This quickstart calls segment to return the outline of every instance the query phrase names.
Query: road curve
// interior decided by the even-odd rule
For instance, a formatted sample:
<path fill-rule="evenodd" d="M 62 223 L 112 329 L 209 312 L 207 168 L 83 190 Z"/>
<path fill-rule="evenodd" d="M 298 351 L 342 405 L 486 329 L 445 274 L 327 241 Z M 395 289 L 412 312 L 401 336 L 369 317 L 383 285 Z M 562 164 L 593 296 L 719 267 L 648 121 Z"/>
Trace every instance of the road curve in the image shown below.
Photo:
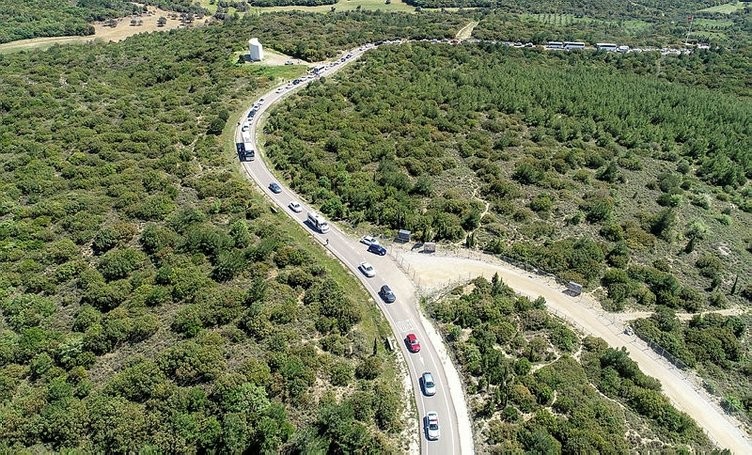
<path fill-rule="evenodd" d="M 305 224 L 306 214 L 311 209 L 293 192 L 280 182 L 282 192 L 274 195 L 268 187 L 270 182 L 277 181 L 260 156 L 255 161 L 242 163 L 244 170 L 275 203 L 306 229 L 360 279 L 386 317 L 406 359 L 420 421 L 421 454 L 473 453 L 474 448 L 471 424 L 459 375 L 437 331 L 423 316 L 418 306 L 418 289 L 400 269 L 391 255 L 380 257 L 368 253 L 365 246 L 350 238 L 335 226 L 326 235 L 318 234 Z M 661 379 L 670 401 L 699 421 L 713 441 L 735 453 L 749 453 L 750 439 L 718 410 L 713 407 L 712 400 L 705 399 L 697 393 L 673 393 L 675 388 L 682 390 L 692 389 L 692 384 L 652 357 L 632 351 L 631 357 L 636 359 L 645 373 Z M 282 87 L 280 91 L 274 90 L 265 95 L 256 115 L 248 122 L 250 141 L 258 151 L 257 132 L 259 118 L 268 108 L 291 92 L 311 81 L 307 80 L 291 87 Z M 441 425 L 440 441 L 426 441 L 422 418 L 428 410 L 438 412 Z M 423 371 L 432 371 L 438 386 L 438 393 L 432 397 L 423 396 L 417 379 Z M 327 66 L 320 75 L 330 76 L 347 64 L 358 59 L 364 52 L 377 46 L 367 45 L 343 54 L 351 56 L 331 67 Z M 423 346 L 422 352 L 415 354 L 408 352 L 403 341 L 406 333 L 415 333 Z M 378 296 L 378 289 L 387 282 L 397 295 L 397 303 L 385 304 Z M 378 270 L 375 278 L 365 278 L 357 268 L 361 261 L 369 261 Z M 287 206 L 293 200 L 300 202 L 303 207 L 302 213 L 293 213 Z M 572 315 L 578 326 L 583 322 L 589 322 L 581 315 Z M 619 347 L 621 343 L 606 336 L 610 346 Z M 236 143 L 242 138 L 240 127 L 236 131 Z M 535 284 L 548 290 L 543 282 Z M 513 288 L 526 288 L 516 283 Z M 246 120 L 244 115 L 239 125 Z M 444 43 L 450 40 L 436 40 Z M 600 332 L 596 336 L 605 336 Z"/>
<path fill-rule="evenodd" d="M 257 152 L 256 160 L 242 163 L 243 169 L 272 201 L 320 242 L 349 269 L 354 273 L 372 296 L 388 321 L 407 364 L 420 423 L 418 436 L 421 454 L 472 454 L 474 450 L 472 428 L 459 375 L 450 358 L 437 332 L 422 315 L 420 310 L 417 289 L 405 274 L 399 269 L 390 255 L 380 256 L 367 252 L 366 246 L 351 238 L 333 224 L 328 234 L 321 234 L 311 229 L 305 222 L 308 212 L 313 210 L 296 194 L 274 177 L 261 156 Z M 249 126 L 245 134 L 258 152 L 260 148 L 257 143 L 257 130 L 261 116 L 274 104 L 296 89 L 311 82 L 312 78 L 293 85 L 289 84 L 271 91 L 259 99 L 264 99 L 253 118 L 247 120 L 247 112 L 240 121 L 235 133 L 236 142 L 243 142 L 242 126 Z M 366 45 L 344 53 L 337 63 L 322 70 L 319 75 L 330 76 L 349 63 L 356 60 L 375 45 Z M 426 436 L 423 418 L 430 411 L 438 412 L 441 436 L 438 441 L 429 441 Z M 429 397 L 423 395 L 418 379 L 422 373 L 427 371 L 432 373 L 437 386 L 437 394 Z M 396 303 L 385 304 L 377 292 L 383 284 L 388 284 L 397 296 Z M 415 333 L 422 347 L 419 353 L 409 353 L 404 340 L 408 333 Z M 376 270 L 376 277 L 366 278 L 358 269 L 359 262 L 369 261 Z M 294 212 L 287 207 L 291 201 L 299 201 L 303 210 L 299 213 Z M 282 191 L 275 195 L 269 188 L 270 182 L 278 182 Z"/>

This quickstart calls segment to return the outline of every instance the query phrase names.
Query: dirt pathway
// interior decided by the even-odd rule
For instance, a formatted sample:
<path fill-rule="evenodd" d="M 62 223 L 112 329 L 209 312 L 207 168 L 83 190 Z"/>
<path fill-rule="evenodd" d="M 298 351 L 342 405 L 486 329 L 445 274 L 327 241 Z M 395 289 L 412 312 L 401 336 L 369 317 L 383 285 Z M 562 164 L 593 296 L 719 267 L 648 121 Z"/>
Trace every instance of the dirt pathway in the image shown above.
<path fill-rule="evenodd" d="M 455 38 L 458 40 L 463 41 L 468 39 L 471 37 L 473 29 L 478 25 L 479 21 L 470 22 L 458 31 Z"/>
<path fill-rule="evenodd" d="M 752 442 L 739 421 L 728 415 L 720 408 L 718 398 L 710 395 L 702 388 L 700 379 L 694 373 L 680 370 L 656 353 L 637 337 L 625 334 L 625 318 L 615 317 L 603 311 L 595 300 L 587 294 L 574 298 L 563 293 L 564 288 L 552 279 L 538 276 L 512 266 L 488 255 L 474 254 L 472 258 L 441 255 L 427 255 L 394 246 L 390 253 L 421 290 L 424 295 L 435 295 L 442 290 L 478 276 L 483 276 L 489 279 L 497 272 L 505 283 L 521 294 L 533 298 L 544 296 L 550 311 L 565 320 L 584 333 L 602 338 L 613 348 L 627 347 L 631 357 L 640 367 L 644 373 L 659 380 L 662 385 L 662 391 L 678 409 L 685 412 L 693 418 L 713 442 L 738 454 L 752 453 Z"/>

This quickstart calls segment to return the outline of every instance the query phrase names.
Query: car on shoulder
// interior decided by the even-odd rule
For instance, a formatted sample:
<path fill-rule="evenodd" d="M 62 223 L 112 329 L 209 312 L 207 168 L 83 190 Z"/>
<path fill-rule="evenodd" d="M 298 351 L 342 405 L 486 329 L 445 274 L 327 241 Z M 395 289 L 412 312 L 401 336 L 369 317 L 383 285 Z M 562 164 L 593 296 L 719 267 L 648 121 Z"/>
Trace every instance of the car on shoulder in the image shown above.
<path fill-rule="evenodd" d="M 382 256 L 386 255 L 387 251 L 386 248 L 385 248 L 377 243 L 374 243 L 370 244 L 367 251 L 378 255 Z"/>
<path fill-rule="evenodd" d="M 424 425 L 426 433 L 427 440 L 435 441 L 439 439 L 440 435 L 439 423 L 438 418 L 438 413 L 431 411 L 426 414 L 424 418 Z"/>
<path fill-rule="evenodd" d="M 396 296 L 388 285 L 384 285 L 380 288 L 379 292 L 379 296 L 387 303 L 392 303 L 396 301 Z"/>
<path fill-rule="evenodd" d="M 367 262 L 361 262 L 358 267 L 363 274 L 367 277 L 371 278 L 375 276 L 376 274 L 374 267 L 369 263 Z"/>
<path fill-rule="evenodd" d="M 436 385 L 433 378 L 432 374 L 429 372 L 424 372 L 420 379 L 421 384 L 424 395 L 429 396 L 434 396 L 436 393 Z"/>
<path fill-rule="evenodd" d="M 291 201 L 288 206 L 293 212 L 298 213 L 302 212 L 302 208 L 301 204 L 296 201 Z"/>
<path fill-rule="evenodd" d="M 415 334 L 411 333 L 406 336 L 405 341 L 409 351 L 413 353 L 417 353 L 421 351 L 421 346 Z"/>
<path fill-rule="evenodd" d="M 278 183 L 274 182 L 273 182 L 269 184 L 269 188 L 273 193 L 277 194 L 281 193 L 282 189 L 280 185 Z"/>
<path fill-rule="evenodd" d="M 361 238 L 360 241 L 362 243 L 369 246 L 373 244 L 379 244 L 379 241 L 375 237 L 370 235 L 366 235 Z"/>

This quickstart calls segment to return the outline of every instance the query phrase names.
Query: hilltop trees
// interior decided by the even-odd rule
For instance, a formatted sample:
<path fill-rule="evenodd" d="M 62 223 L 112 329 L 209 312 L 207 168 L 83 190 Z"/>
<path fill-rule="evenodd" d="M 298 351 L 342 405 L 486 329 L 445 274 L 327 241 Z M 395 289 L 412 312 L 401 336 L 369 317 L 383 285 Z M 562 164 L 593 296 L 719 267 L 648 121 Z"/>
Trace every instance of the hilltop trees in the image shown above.
<path fill-rule="evenodd" d="M 746 176 L 750 172 L 750 136 L 743 125 L 752 114 L 749 102 L 721 92 L 670 83 L 619 67 L 626 62 L 588 53 L 543 53 L 487 44 L 455 46 L 416 43 L 381 48 L 364 55 L 363 62 L 335 82 L 315 82 L 272 115 L 267 126 L 267 151 L 275 166 L 289 177 L 293 188 L 308 195 L 330 217 L 416 232 L 421 239 L 471 244 L 588 286 L 596 284 L 607 267 L 653 266 L 656 259 L 668 256 L 676 259 L 671 266 L 655 267 L 665 274 L 683 277 L 682 291 L 657 289 L 653 282 L 638 283 L 639 272 L 619 284 L 609 283 L 612 309 L 630 302 L 649 305 L 656 301 L 698 309 L 708 297 L 685 299 L 691 288 L 717 290 L 722 284 L 722 274 L 700 266 L 691 254 L 711 247 L 701 240 L 710 234 L 733 247 L 730 260 L 742 266 L 742 282 L 752 274 L 741 239 L 732 234 L 733 216 L 752 224 L 744 202 L 747 198 L 741 181 L 719 181 L 716 174 L 702 170 L 708 163 L 728 160 Z M 666 110 L 667 99 L 681 108 Z"/>

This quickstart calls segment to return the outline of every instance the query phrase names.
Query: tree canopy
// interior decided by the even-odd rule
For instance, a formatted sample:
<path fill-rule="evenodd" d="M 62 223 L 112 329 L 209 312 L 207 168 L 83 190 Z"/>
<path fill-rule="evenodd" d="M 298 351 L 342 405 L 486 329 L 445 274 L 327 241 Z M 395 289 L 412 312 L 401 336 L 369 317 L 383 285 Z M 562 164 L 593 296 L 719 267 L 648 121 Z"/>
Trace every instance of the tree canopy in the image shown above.
<path fill-rule="evenodd" d="M 655 380 L 644 375 L 625 352 L 608 348 L 602 340 L 583 338 L 563 323 L 546 312 L 544 299 L 531 300 L 517 295 L 495 275 L 491 281 L 478 278 L 451 291 L 449 295 L 428 305 L 429 312 L 437 321 L 459 365 L 463 375 L 476 431 L 482 442 L 479 450 L 491 453 L 527 452 L 564 453 L 586 452 L 599 453 L 621 453 L 650 446 L 652 450 L 670 450 L 681 447 L 708 451 L 709 443 L 702 432 L 690 418 L 672 407 Z M 630 431 L 641 436 L 635 439 L 625 437 Z"/>
<path fill-rule="evenodd" d="M 403 423 L 403 398 L 393 355 L 373 350 L 374 341 L 390 333 L 383 319 L 369 307 L 367 294 L 281 214 L 274 214 L 235 167 L 230 130 L 254 95 L 270 88 L 278 71 L 234 64 L 227 59 L 263 21 L 252 19 L 222 25 L 136 36 L 117 44 L 56 46 L 46 51 L 0 55 L 0 252 L 0 452 L 18 452 L 30 448 L 58 451 L 131 452 L 222 452 L 275 453 L 281 451 L 351 450 L 364 444 L 375 453 L 393 452 Z M 364 42 L 377 33 L 430 33 L 444 23 L 421 17 L 320 15 L 300 23 L 280 46 L 337 32 L 340 41 L 324 42 L 311 52 L 333 53 L 339 45 Z M 211 131 L 216 118 L 223 122 L 219 131 Z M 284 69 L 297 77 L 301 68 Z M 272 25 L 261 33 L 277 33 Z"/>

